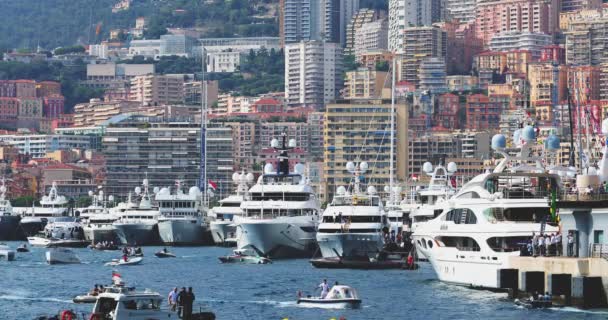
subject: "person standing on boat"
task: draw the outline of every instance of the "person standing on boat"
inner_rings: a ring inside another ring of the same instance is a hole
[[[170,291],[168,297],[168,301],[171,311],[176,311],[177,306],[178,290],[176,286],[174,289]]]
[[[327,296],[329,289],[329,287],[326,279],[322,280],[324,281],[317,287],[321,288],[321,299],[323,299]]]
[[[192,290],[192,287],[189,287],[188,290],[185,295],[184,310],[183,320],[190,320],[192,319],[193,307],[193,303],[195,300],[195,296]]]
[[[178,317],[182,318],[182,314],[183,316],[185,312],[184,309],[186,297],[187,292],[186,291],[185,287],[182,287],[181,290],[177,296],[178,312]]]
[[[567,253],[568,257],[572,257],[573,256],[574,240],[572,232],[569,232],[567,238]]]
[[[532,238],[532,253],[535,258],[538,254],[538,239],[539,239],[538,235],[534,232],[533,231]]]
[[[544,256],[545,254],[545,240],[543,234],[540,234],[538,238],[538,242],[539,252],[541,256]]]

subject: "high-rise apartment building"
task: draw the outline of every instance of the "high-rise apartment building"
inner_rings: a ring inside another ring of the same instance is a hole
[[[326,180],[326,199],[331,200],[338,186],[348,187],[353,177],[346,169],[347,162],[352,161],[356,163],[363,161],[369,163],[369,169],[363,176],[365,177],[364,186],[373,185],[380,192],[390,181],[390,136],[391,104],[390,100],[374,99],[355,99],[351,100],[340,100],[326,106],[324,132],[324,176]],[[395,121],[396,126],[395,149],[393,160],[395,164],[395,180],[405,181],[407,177],[407,121],[408,115],[406,105],[398,103],[396,106]]]
[[[388,50],[388,21],[385,19],[375,21],[363,24],[356,32],[354,50],[356,56],[359,57],[364,53],[369,51]]]
[[[346,28],[346,41],[344,49],[344,53],[348,55],[354,54],[355,44],[355,40],[356,32],[365,24],[377,20],[379,15],[377,11],[367,8],[363,8],[358,11],[351,19]]]
[[[183,103],[184,99],[184,75],[145,75],[143,76],[138,76],[131,79],[131,86],[129,96],[129,100],[138,101],[145,105],[176,104]]]
[[[542,33],[515,31],[510,31],[497,34],[493,36],[489,44],[490,50],[495,51],[503,51],[501,52],[509,51],[522,50],[529,51],[534,59],[536,60],[540,59],[542,50],[546,47],[552,44],[553,37],[550,35]]]
[[[568,74],[566,65],[556,66],[551,63],[532,63],[528,65],[528,73],[527,78],[530,85],[530,103],[534,106],[553,105],[557,103],[560,103],[566,99],[567,95],[567,78]]]
[[[363,98],[367,99],[380,98],[382,93],[382,89],[386,86],[390,86],[389,73],[371,70],[368,68],[363,67],[355,71],[351,71],[346,73],[345,85],[343,93],[343,97],[346,99],[350,99]]]
[[[404,37],[403,33],[404,29],[411,27],[428,26],[436,22],[441,21],[442,15],[442,0],[389,0],[389,34],[388,38],[390,51],[400,53],[403,51]]]
[[[485,45],[489,44],[491,40],[495,35],[503,32],[516,31],[531,32],[551,34],[558,28],[558,5],[557,0],[481,0],[477,2],[476,21],[476,34],[478,38],[482,40]]]
[[[417,27],[407,28],[403,30],[404,38],[403,53],[399,62],[399,66],[398,75],[400,80],[406,81],[417,85],[419,82],[418,74],[420,65],[423,59],[433,57],[445,60],[447,48],[447,39],[445,31],[437,27],[430,26],[428,27]]]
[[[602,7],[603,0],[559,0],[561,3],[561,11],[566,12],[583,10],[592,9],[598,9]]]
[[[446,19],[453,20],[457,20],[461,23],[467,23],[475,20],[476,14],[476,6],[477,0],[445,0],[445,13]]]
[[[421,90],[428,90],[434,93],[441,92],[445,92],[448,90],[446,80],[446,64],[444,58],[429,57],[422,60],[420,64],[418,72],[419,88]]]
[[[600,65],[604,63],[608,63],[608,17],[600,16],[573,22],[570,25],[570,29],[565,32],[566,38],[566,63],[570,65]]]
[[[307,41],[303,42],[286,45],[285,50],[285,97],[288,105],[299,105],[316,107],[320,108],[331,101],[337,98],[342,87],[343,81],[343,65],[342,50],[339,44],[319,41]]]

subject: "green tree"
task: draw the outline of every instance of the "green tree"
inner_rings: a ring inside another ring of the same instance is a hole
[[[361,66],[360,64],[356,62],[355,57],[354,55],[345,55],[344,58],[344,68],[346,72],[355,70]]]
[[[380,71],[387,72],[389,71],[389,63],[386,61],[377,61],[375,65],[375,67],[376,71]]]
[[[12,206],[17,207],[30,207],[36,202],[36,198],[32,196],[23,196],[15,198],[11,202]]]

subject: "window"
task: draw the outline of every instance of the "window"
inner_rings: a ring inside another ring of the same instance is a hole
[[[477,220],[474,212],[469,209],[463,208],[465,209],[455,209],[448,211],[444,217],[444,221],[451,221],[457,224],[476,224]]]
[[[480,248],[477,242],[473,238],[467,237],[456,237],[447,236],[443,237],[439,237],[436,239],[440,244],[445,247],[452,247],[456,248],[460,251],[480,251]]]

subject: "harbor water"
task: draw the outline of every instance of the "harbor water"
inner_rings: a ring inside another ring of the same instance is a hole
[[[256,265],[220,264],[217,258],[230,253],[230,249],[213,247],[189,248],[170,248],[178,257],[174,259],[158,259],[152,254],[161,248],[155,247],[144,247],[145,258],[142,265],[115,268],[122,276],[127,285],[142,289],[147,288],[160,292],[164,298],[172,287],[193,286],[197,302],[202,303],[220,319],[337,319],[341,317],[348,319],[543,319],[551,318],[568,319],[608,319],[608,311],[582,311],[571,308],[542,310],[530,310],[515,306],[503,293],[475,290],[441,283],[436,278],[429,264],[424,263],[418,271],[388,270],[371,271],[315,269],[305,260],[281,260],[269,265]],[[87,292],[95,284],[110,284],[112,268],[103,264],[120,255],[118,251],[102,252],[85,249],[73,249],[84,263],[77,265],[47,265],[44,260],[45,249],[33,247],[30,253],[18,253],[15,262],[0,261],[0,269],[2,276],[0,283],[0,319],[31,319],[69,309],[86,312],[91,310],[92,305],[76,305],[71,302],[71,297]],[[330,283],[337,281],[355,287],[363,300],[362,308],[357,310],[325,310],[299,307],[295,302],[297,290],[302,290],[306,293],[312,293],[318,283],[326,277]],[[11,242],[10,246],[14,248],[21,243]]]

